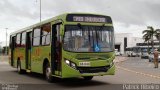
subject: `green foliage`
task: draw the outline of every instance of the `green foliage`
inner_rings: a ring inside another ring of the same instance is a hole
[[[160,29],[155,29],[151,26],[149,26],[148,25],[147,30],[145,30],[141,33],[145,35],[143,35],[144,42],[148,42],[148,46],[149,46],[149,42],[151,42],[152,48],[154,48],[154,42],[153,38],[156,37],[157,41],[158,39],[160,44]],[[159,46],[159,48],[160,48],[160,47]]]
[[[5,54],[6,52],[8,56],[9,48],[9,47],[4,46],[2,49],[1,53]]]

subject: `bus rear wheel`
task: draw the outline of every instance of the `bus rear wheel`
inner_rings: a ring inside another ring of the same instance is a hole
[[[21,74],[25,73],[25,70],[22,70],[21,67],[21,63],[18,59],[17,64],[17,71],[20,75]]]
[[[45,69],[45,75],[46,79],[48,82],[52,82],[53,81],[53,77],[51,72],[51,68],[49,64],[50,63],[47,63]]]
[[[87,76],[83,77],[84,79],[85,80],[92,80],[93,76]]]

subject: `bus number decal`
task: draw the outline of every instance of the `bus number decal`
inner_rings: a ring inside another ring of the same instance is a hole
[[[35,48],[34,55],[35,56],[40,56],[41,50],[42,49],[38,48],[36,50]]]

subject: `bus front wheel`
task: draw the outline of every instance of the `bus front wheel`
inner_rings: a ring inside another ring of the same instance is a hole
[[[85,80],[92,80],[93,76],[87,76],[83,77],[84,79]]]
[[[46,79],[48,82],[52,82],[53,80],[52,73],[51,72],[51,68],[49,64],[50,63],[48,63],[45,68],[45,75]]]

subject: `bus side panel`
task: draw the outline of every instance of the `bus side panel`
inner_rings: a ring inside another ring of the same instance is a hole
[[[20,57],[19,55],[21,62],[21,68],[25,70],[26,68],[25,55],[26,55],[25,48],[25,47],[21,48],[20,49]]]
[[[37,70],[40,64],[40,63],[37,62],[40,60],[39,50],[38,52],[39,48],[38,46],[36,47],[32,47],[31,52],[31,71],[34,72],[39,72]]]
[[[32,72],[43,73],[43,63],[45,59],[48,59],[50,62],[50,55],[49,57],[50,50],[50,46],[36,46],[38,47],[34,47],[32,48],[31,57],[31,70]]]
[[[19,57],[19,52],[20,52],[19,48],[15,48],[15,52],[14,55],[15,53],[14,58],[14,63],[15,61],[14,66],[15,67],[17,67],[17,61]]]
[[[51,58],[50,56],[51,54],[51,47],[49,46],[41,46],[40,56],[40,60],[41,59],[39,63],[40,63],[39,66],[38,71],[40,71],[40,73],[43,73],[43,64],[45,59],[49,61],[50,64],[51,60],[50,62]]]
[[[15,52],[14,55],[15,53],[14,58],[14,63],[15,61],[14,66],[15,67],[17,67],[17,60],[19,59],[21,62],[21,68],[24,69],[25,69],[25,48],[15,48]]]

